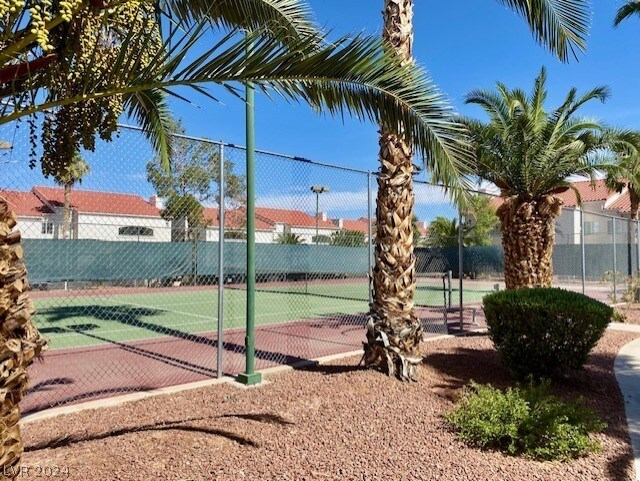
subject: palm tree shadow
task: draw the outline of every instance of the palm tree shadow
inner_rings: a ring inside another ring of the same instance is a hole
[[[307,372],[317,373],[325,375],[336,375],[364,371],[369,369],[360,363],[353,365],[346,365],[342,364],[338,365],[330,364],[322,364],[315,362],[296,367],[296,370]]]
[[[239,444],[258,448],[258,443],[246,437],[225,430],[194,425],[193,423],[213,420],[221,418],[234,418],[281,426],[293,425],[294,423],[275,413],[240,413],[238,414],[227,414],[216,416],[197,417],[171,421],[160,421],[146,425],[117,429],[97,434],[88,434],[65,436],[53,439],[36,444],[27,446],[24,452],[29,452],[66,447],[79,443],[108,439],[134,433],[140,433],[156,431],[175,431],[194,432],[222,437]]]

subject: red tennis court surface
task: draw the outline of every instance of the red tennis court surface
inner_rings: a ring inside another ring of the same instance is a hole
[[[25,413],[40,411],[50,407],[115,396],[125,393],[171,386],[208,379],[216,375],[218,342],[214,334],[189,335],[185,337],[178,333],[174,336],[125,343],[110,342],[88,347],[49,351],[31,369],[31,388],[21,406]],[[256,327],[256,369],[300,362],[361,349],[365,336],[364,331],[365,314],[349,315]],[[459,312],[447,313],[448,325],[445,326],[442,309],[419,308],[418,313],[424,323],[427,337],[450,332],[454,333],[478,328],[472,322],[474,316],[471,309],[465,310],[462,330],[459,321]],[[223,342],[223,374],[234,375],[244,370],[244,330],[225,330]],[[479,308],[476,312],[476,322],[481,324]]]

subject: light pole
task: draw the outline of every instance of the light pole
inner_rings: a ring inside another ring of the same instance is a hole
[[[328,192],[331,190],[328,186],[311,186],[311,190],[316,196],[316,218],[315,222],[316,226],[315,244],[318,245],[319,237],[319,197],[321,193]]]

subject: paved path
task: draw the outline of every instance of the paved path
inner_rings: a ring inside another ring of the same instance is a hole
[[[625,408],[630,436],[633,448],[636,477],[636,481],[640,481],[640,339],[637,339],[624,346],[617,355],[615,362],[615,374],[625,401]]]

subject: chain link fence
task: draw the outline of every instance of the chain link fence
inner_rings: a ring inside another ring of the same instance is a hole
[[[50,339],[49,349],[32,370],[32,385],[22,409],[29,413],[53,406],[237,374],[245,369],[246,252],[246,193],[245,150],[238,146],[180,135],[173,138],[172,172],[166,173],[141,130],[123,125],[113,142],[97,142],[95,152],[83,152],[72,168],[55,178],[43,178],[36,161],[42,153],[37,146],[32,155],[27,124],[0,126],[0,162],[5,173],[0,189],[18,215],[39,329]],[[261,151],[256,155],[256,369],[285,364],[361,349],[370,296],[370,280],[375,232],[375,173]],[[496,219],[483,219],[472,212],[459,212],[444,189],[417,178],[414,184],[416,205],[413,223],[417,273],[416,310],[427,336],[459,332],[483,326],[481,303],[483,295],[505,287],[502,281],[503,259]],[[606,300],[623,291],[627,276],[637,270],[637,244],[629,220],[566,209],[559,220],[554,261],[559,284]]]

